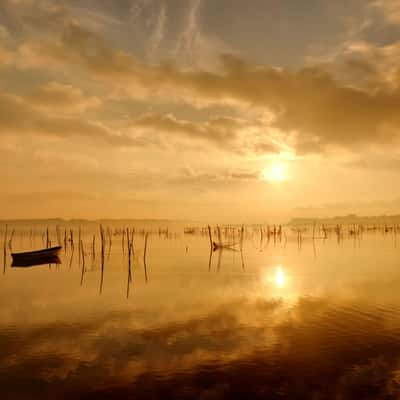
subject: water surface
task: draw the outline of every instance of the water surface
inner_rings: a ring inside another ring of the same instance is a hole
[[[78,227],[74,224],[74,252],[68,240],[60,255],[61,265],[45,265],[28,268],[12,268],[8,246],[3,273],[0,277],[0,381],[3,399],[121,398],[166,399],[228,399],[233,398],[266,399],[397,399],[400,393],[400,268],[396,234],[379,231],[364,232],[362,236],[345,235],[338,242],[334,234],[325,239],[312,240],[310,231],[306,232],[300,245],[296,233],[285,227],[282,240],[268,240],[255,228],[247,227],[242,252],[226,250],[211,253],[208,234],[184,234],[183,225],[143,227],[149,232],[145,271],[143,255],[145,235],[136,227],[130,280],[126,240],[122,248],[121,224],[111,228],[113,244],[106,243],[103,269],[101,265],[98,225],[81,225],[81,237],[84,243],[85,265],[79,251]],[[43,247],[45,227],[16,226],[12,244],[13,251]],[[49,227],[49,235],[53,245],[58,241],[54,227]],[[60,227],[62,243],[65,230],[72,226]],[[93,233],[96,237],[94,257],[92,253]]]

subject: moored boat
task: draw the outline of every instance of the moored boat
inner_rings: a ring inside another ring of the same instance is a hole
[[[38,250],[26,252],[13,253],[11,254],[13,259],[13,261],[26,260],[32,260],[46,258],[57,257],[59,252],[60,251],[62,247],[60,246],[56,246],[54,247]]]

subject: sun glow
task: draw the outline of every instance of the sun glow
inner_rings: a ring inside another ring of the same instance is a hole
[[[287,180],[287,173],[286,168],[283,164],[278,162],[274,162],[270,167],[266,168],[262,171],[262,179],[267,181],[276,182],[281,182]]]
[[[269,286],[273,286],[277,289],[282,289],[286,286],[287,282],[286,275],[284,270],[281,265],[277,265],[272,271],[269,269],[264,272],[263,276],[263,280],[264,284]]]
[[[281,288],[284,287],[285,283],[285,276],[283,271],[281,267],[279,265],[276,269],[275,278],[275,284],[277,288]]]

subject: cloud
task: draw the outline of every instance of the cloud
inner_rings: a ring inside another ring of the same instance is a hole
[[[9,65],[13,62],[14,58],[14,53],[1,44],[1,41],[0,43],[0,67],[5,67],[3,66]]]
[[[400,91],[397,87],[389,91],[385,85],[372,91],[343,84],[321,67],[304,68],[296,71],[254,65],[234,56],[226,55],[221,58],[222,68],[219,72],[197,70],[193,71],[184,71],[173,65],[146,65],[128,53],[114,49],[97,35],[84,29],[76,24],[70,24],[65,29],[61,37],[57,42],[26,44],[19,49],[25,63],[29,65],[53,62],[63,65],[68,64],[79,64],[98,79],[108,84],[119,85],[129,89],[132,96],[152,93],[164,99],[171,91],[182,100],[192,104],[201,103],[210,105],[217,104],[230,104],[237,107],[253,106],[262,111],[269,112],[274,116],[271,126],[295,135],[297,139],[297,147],[300,152],[321,151],[327,146],[331,145],[357,149],[361,145],[388,143],[395,143],[398,137],[397,131],[400,126],[400,117],[398,113],[400,102]]]
[[[384,45],[378,45],[362,40],[347,42],[341,52],[329,63],[323,64],[332,76],[335,76],[339,81],[348,86],[360,88],[371,92],[386,91],[390,92],[399,89],[399,72],[400,50],[400,42],[396,40]]]
[[[351,148],[355,146],[372,143],[393,142],[398,138],[397,130],[400,126],[400,119],[397,110],[400,104],[400,94],[399,90],[370,92],[360,89],[342,85],[326,72],[318,68],[308,68],[293,72],[265,67],[254,67],[236,58],[226,57],[224,61],[224,74],[220,75],[205,72],[185,73],[177,71],[167,72],[169,79],[165,78],[166,82],[174,84],[178,88],[211,103],[222,102],[251,104],[274,113],[275,119],[271,125],[285,132],[297,132],[298,138],[297,146],[301,152],[328,145],[334,145]]]
[[[154,30],[151,36],[148,53],[148,57],[150,60],[155,59],[157,53],[164,38],[165,32],[165,28],[167,16],[167,10],[166,5],[163,0],[160,5],[158,13],[156,19]]]
[[[69,113],[77,111],[82,111],[88,108],[101,106],[101,102],[99,98],[93,96],[87,97],[80,88],[76,88],[71,85],[67,85],[52,81],[35,88],[24,98],[34,107],[37,107],[52,111],[60,111],[65,113]]]
[[[284,149],[284,144],[279,142],[273,134],[269,132],[268,127],[260,120],[249,120],[225,116],[217,116],[201,121],[195,121],[180,119],[171,114],[146,113],[129,122],[130,129],[133,131],[141,131],[144,138],[150,134],[169,140],[173,137],[180,139],[194,140],[204,144],[215,146],[218,150],[234,153],[238,155],[269,155],[278,153]],[[284,137],[279,139],[283,141]]]
[[[56,2],[45,0],[2,0],[0,7],[0,15],[3,17],[2,20],[8,31],[13,33],[10,37],[16,42],[25,40],[26,37],[37,36],[45,37],[55,32],[67,21],[76,20],[67,6],[64,1]]]
[[[236,168],[228,169],[220,169],[211,173],[207,173],[197,172],[187,168],[185,168],[180,171],[180,175],[170,181],[182,185],[194,185],[194,189],[204,186],[204,188],[211,187],[217,187],[221,185],[231,185],[240,181],[255,181],[260,179],[261,175],[261,171],[252,169],[240,169]]]
[[[395,24],[399,24],[400,22],[400,1],[398,0],[374,0],[371,4],[372,6],[377,8],[381,11],[388,22]]]
[[[242,171],[238,172],[234,172],[230,174],[230,176],[232,179],[239,180],[255,180],[260,179],[261,173],[261,171],[251,171],[247,172]]]
[[[179,119],[170,114],[162,115],[153,113],[151,114],[146,114],[134,120],[130,125],[134,128],[139,128],[156,132],[164,132],[167,134],[173,134],[196,139],[201,139],[229,146],[236,138],[239,130],[246,126],[244,122],[237,119],[225,117],[216,117],[204,122],[195,122]]]
[[[188,61],[193,64],[195,49],[196,51],[196,43],[200,34],[197,21],[198,17],[199,10],[202,4],[202,0],[188,0],[188,6],[186,19],[186,23],[184,29],[179,36],[176,44],[175,53],[177,55],[183,56],[183,57],[187,65]]]
[[[370,155],[368,158],[357,158],[344,164],[344,167],[349,168],[363,170],[372,170],[376,171],[398,173],[400,166],[400,156],[392,156],[388,157],[388,155],[383,154],[379,156]]]
[[[0,22],[0,67],[8,66],[14,62],[14,58],[15,54],[13,50],[10,45],[11,39],[10,33],[9,32],[5,26],[3,26]]]
[[[164,146],[170,143],[180,143],[184,146],[193,147],[192,139],[210,148],[214,147],[221,151],[234,153],[238,155],[255,154],[265,155],[279,152],[282,148],[278,143],[274,142],[274,137],[264,133],[265,127],[261,121],[248,121],[244,119],[222,116],[216,116],[204,121],[194,121],[178,118],[171,114],[146,113],[128,121],[126,129],[130,134],[115,132],[105,124],[94,122],[83,113],[87,108],[98,107],[102,104],[99,98],[92,96],[86,97],[82,90],[71,86],[54,82],[50,82],[32,89],[25,97],[0,92],[0,129],[9,135],[27,134],[57,137],[66,139],[84,137],[115,146],[124,147]],[[253,134],[258,131],[258,136]]]
[[[147,100],[155,98],[162,102],[187,103],[195,107],[227,104],[240,114],[251,108],[260,113],[269,113],[273,118],[261,127],[247,119],[243,126],[225,126],[212,119],[201,123],[176,118],[171,114],[148,114],[132,122],[132,127],[153,133],[158,132],[211,142],[222,148],[239,150],[240,145],[246,151],[261,155],[276,151],[277,147],[270,134],[273,130],[281,132],[281,147],[295,148],[300,154],[322,152],[333,146],[356,151],[368,146],[383,146],[397,143],[400,120],[397,111],[400,101],[398,61],[400,53],[398,43],[380,47],[361,42],[348,43],[341,75],[334,70],[338,63],[291,70],[256,64],[232,55],[220,56],[220,68],[212,71],[198,68],[188,70],[173,64],[148,64],[126,51],[119,50],[99,34],[84,27],[65,7],[51,7],[44,1],[34,21],[41,15],[57,15],[57,23],[47,27],[53,35],[28,38],[19,42],[12,57],[19,68],[58,71],[71,69],[72,73],[85,71],[96,84],[102,83],[109,92],[122,91],[132,99]],[[48,107],[62,111],[81,111],[96,105],[99,99],[94,96],[86,98],[80,89],[54,81],[30,91],[31,105],[44,110]],[[186,28],[178,41],[180,49],[197,39],[199,28],[197,18],[202,5],[201,1],[192,1],[188,7]],[[166,27],[167,9],[162,1],[158,10],[152,41],[154,50],[160,45]],[[266,133],[251,139],[253,133],[262,129]],[[145,141],[144,137],[136,137],[137,141]],[[93,124],[89,124],[88,133],[93,129]],[[254,132],[245,135],[246,128]],[[23,13],[23,21],[30,17]],[[112,135],[122,140],[121,135]],[[10,61],[10,54],[5,56]]]
[[[9,134],[13,135],[26,134],[44,135],[62,138],[79,137],[87,137],[106,144],[118,146],[122,146],[137,145],[137,142],[132,138],[126,135],[113,133],[110,129],[101,124],[74,117],[64,117],[52,116],[33,107],[24,99],[18,96],[2,93],[0,96],[0,129],[3,134]]]

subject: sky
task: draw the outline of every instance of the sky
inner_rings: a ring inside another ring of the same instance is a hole
[[[156,218],[243,222],[283,221],[293,217],[322,217],[354,213],[368,215],[400,213],[400,135],[400,0],[254,0],[247,2],[239,0],[0,0],[0,171],[2,178],[0,201],[0,218]]]

